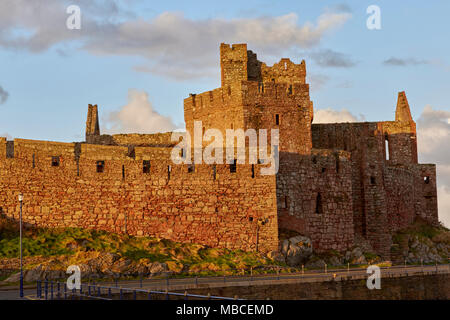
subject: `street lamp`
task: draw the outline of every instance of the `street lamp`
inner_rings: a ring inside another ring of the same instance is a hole
[[[20,297],[22,298],[24,297],[23,286],[23,272],[22,253],[22,209],[23,199],[23,195],[21,192],[18,197],[18,198],[20,205],[20,214],[19,218],[20,230]]]

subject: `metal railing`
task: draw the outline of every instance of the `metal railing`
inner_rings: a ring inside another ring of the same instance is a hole
[[[76,299],[81,300],[85,299],[90,300],[141,300],[145,296],[147,300],[152,300],[159,297],[169,301],[174,297],[186,300],[193,299],[216,300],[243,300],[243,299],[210,295],[203,295],[165,291],[149,290],[112,286],[108,286],[92,284],[81,284],[79,289],[68,289],[66,282],[44,280],[46,281],[37,280],[36,297],[43,300],[72,300]],[[130,295],[132,299],[125,299]],[[137,299],[139,294],[141,299]]]

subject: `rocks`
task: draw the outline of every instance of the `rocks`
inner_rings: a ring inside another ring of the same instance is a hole
[[[290,266],[296,266],[300,265],[306,261],[311,255],[313,251],[312,244],[311,240],[307,237],[301,236],[297,236],[284,241],[282,245],[281,252],[285,259],[286,263]]]
[[[442,243],[434,244],[431,240],[427,238],[420,237],[416,236],[410,236],[408,239],[408,246],[402,248],[401,256],[407,263],[411,263],[418,264],[422,262],[426,264],[427,263],[432,263],[445,261],[448,259],[450,246],[449,244]]]
[[[312,259],[306,263],[305,267],[309,269],[324,269],[326,262],[322,259]]]
[[[286,260],[284,255],[278,251],[272,251],[267,254],[267,256],[268,258],[277,262],[285,263],[285,259]]]
[[[345,255],[345,259],[348,263],[356,265],[363,264],[367,264],[367,261],[365,257],[361,248],[357,247],[351,251],[347,251]]]

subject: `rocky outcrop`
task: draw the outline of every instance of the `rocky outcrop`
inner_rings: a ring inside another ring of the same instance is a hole
[[[450,250],[450,244],[442,242],[443,243],[434,243],[431,239],[414,235],[406,235],[402,242],[393,245],[392,251],[396,256],[399,263],[405,261],[412,264],[429,263],[440,263],[448,261]]]
[[[306,262],[311,255],[313,251],[311,239],[307,237],[301,236],[296,236],[289,239],[283,241],[281,251],[281,253],[285,258],[286,263],[290,266],[297,266],[302,264]]]
[[[66,273],[67,267],[74,264],[80,267],[81,274],[82,278],[114,277],[119,275],[124,276],[136,276],[143,275],[147,277],[152,277],[170,271],[166,263],[152,262],[147,259],[142,259],[138,261],[133,261],[125,258],[121,258],[119,255],[111,253],[92,254],[93,257],[89,257],[90,254],[86,253],[87,254],[76,257],[57,257],[39,264],[24,271],[24,282],[32,282],[45,279],[52,280],[67,278],[68,276]],[[20,273],[15,273],[3,281],[6,283],[14,283],[19,281],[20,277]],[[78,258],[78,262],[73,261]]]

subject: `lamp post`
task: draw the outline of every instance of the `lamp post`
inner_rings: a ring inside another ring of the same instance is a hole
[[[23,195],[21,192],[18,197],[18,198],[20,205],[20,214],[19,218],[20,230],[20,273],[20,296],[22,299],[24,295],[23,288],[23,271],[22,252],[22,209],[23,199]]]

